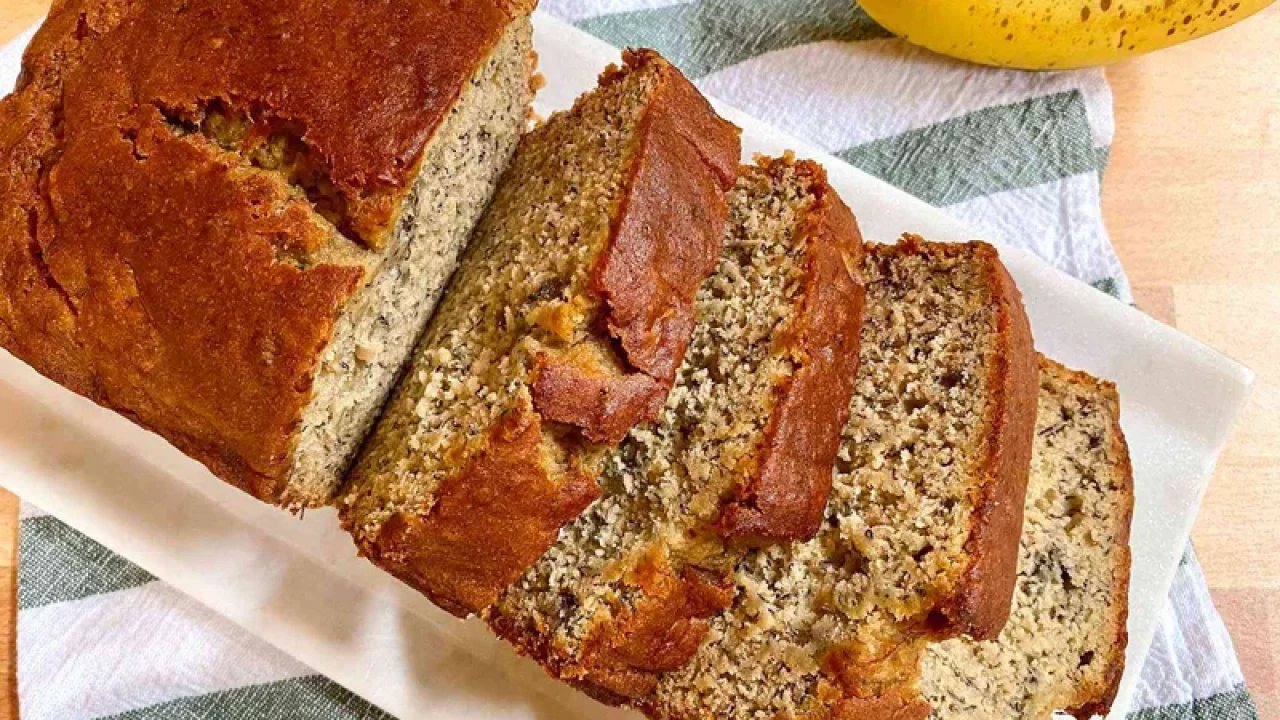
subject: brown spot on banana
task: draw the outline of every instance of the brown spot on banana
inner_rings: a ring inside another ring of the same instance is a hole
[[[1106,64],[1173,45],[1220,30],[1244,19],[1271,4],[1274,0],[1148,0],[1140,5],[1134,0],[1041,0],[859,0],[862,8],[884,26],[914,43],[942,53],[983,64],[1030,69],[1066,69]]]

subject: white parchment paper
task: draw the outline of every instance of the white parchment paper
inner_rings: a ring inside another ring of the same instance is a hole
[[[403,585],[358,558],[331,511],[311,512],[302,521],[259,503],[220,482],[158,438],[48,381],[0,350],[0,483],[339,683],[401,718],[482,719],[625,718],[630,713],[607,709],[549,679],[531,663],[519,659],[476,622],[458,622]],[[1253,379],[1251,371],[1014,248],[1000,250],[1024,294],[1038,349],[1058,360],[1117,382],[1122,398],[1123,425],[1131,446],[1136,482],[1128,667],[1112,717],[1122,719],[1210,474]],[[720,109],[743,129],[744,156],[793,150],[826,165],[831,181],[856,214],[868,239],[890,241],[906,230],[937,240],[967,240],[973,233],[946,214],[728,108]],[[544,15],[538,15],[535,42],[548,83],[537,103],[542,114],[567,106],[617,54],[608,45]],[[28,33],[0,51],[0,87],[11,86]]]

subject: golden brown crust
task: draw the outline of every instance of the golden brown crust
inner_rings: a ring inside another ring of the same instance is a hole
[[[776,399],[759,446],[753,474],[715,523],[716,529],[738,540],[777,541],[800,538],[815,531],[823,516],[842,429],[850,411],[866,292],[861,278],[862,240],[852,213],[827,182],[825,171],[815,163],[787,158],[758,160],[765,172],[793,170],[807,181],[815,200],[795,238],[808,248],[800,311],[774,341],[773,351],[790,356],[797,363],[794,373],[775,387]],[[732,582],[726,578],[714,580],[696,566],[673,567],[665,557],[659,563],[647,556],[626,584],[639,593],[633,611],[622,612],[592,626],[577,666],[591,670],[586,674],[559,673],[580,685],[595,685],[592,695],[619,704],[637,701],[654,689],[660,673],[680,668],[693,657],[709,628],[707,619],[730,605]]]
[[[872,699],[852,698],[843,698],[833,707],[828,715],[823,716],[824,720],[925,720],[929,717],[931,709],[927,703],[914,699],[909,694],[901,697],[895,696],[885,696]]]
[[[775,387],[776,399],[759,448],[753,475],[715,523],[720,532],[740,540],[780,541],[800,538],[815,531],[825,509],[840,434],[849,413],[865,299],[860,273],[862,242],[853,214],[827,183],[825,171],[816,163],[785,158],[759,161],[766,170],[790,168],[809,182],[815,201],[796,239],[807,244],[802,308],[775,340],[775,351],[791,356],[798,366],[792,375]],[[712,583],[696,568],[686,566],[678,570],[664,563],[648,564],[644,583],[633,583],[642,594],[635,611],[593,626],[586,654],[593,643],[610,648],[608,672],[597,671],[589,680],[611,696],[635,700],[652,691],[660,673],[678,668],[693,657],[708,629],[707,618],[730,604],[729,580]],[[653,658],[660,647],[662,663],[644,666],[645,658]],[[662,623],[670,629],[660,632]]]
[[[803,720],[927,720],[931,712],[931,707],[909,690],[892,690],[876,697],[864,698],[844,693],[830,684],[824,684],[819,687],[820,705],[824,709],[817,714],[808,716]]]
[[[154,0],[128,4],[99,0],[59,2],[27,53],[21,90],[0,102],[0,344],[49,377],[155,431],[234,485],[262,499],[277,500],[290,468],[295,437],[319,356],[342,308],[364,278],[362,268],[309,262],[310,251],[343,240],[280,175],[262,171],[193,130],[214,106],[252,118],[263,126],[289,135],[305,148],[312,180],[331,186],[343,209],[343,229],[364,244],[377,247],[416,171],[423,149],[474,69],[496,43],[518,4],[485,0],[355,5],[338,1]]]
[[[815,720],[876,720],[880,717],[924,720],[930,713],[931,707],[920,695],[918,687],[922,658],[927,644],[924,639],[914,638],[873,653],[859,647],[842,647],[829,652],[822,660],[824,678],[820,682],[817,693],[819,700]]]
[[[626,54],[627,67],[656,66],[660,77],[646,108],[631,180],[607,245],[593,269],[593,289],[605,301],[602,321],[612,338],[592,336],[564,354],[539,356],[533,370],[528,425],[557,422],[575,426],[591,442],[617,444],[634,425],[658,416],[693,331],[692,305],[698,286],[713,269],[719,253],[727,207],[724,194],[733,182],[724,178],[723,165],[737,161],[739,130],[717,117],[708,103],[676,69],[651,50]],[[600,492],[585,469],[568,481],[550,471],[526,466],[535,448],[522,444],[490,446],[487,462],[502,471],[473,476],[464,471],[448,479],[442,491],[456,498],[441,497],[426,515],[415,520],[404,518],[364,551],[455,614],[482,612],[550,547],[561,525],[575,518]],[[448,523],[434,520],[441,507],[454,508]],[[618,75],[607,75],[601,82],[613,82]]]
[[[677,573],[666,559],[649,557],[629,573],[625,582],[638,593],[634,606],[620,605],[608,622],[596,624],[585,640],[578,660],[558,669],[555,674],[580,686],[594,686],[597,698],[610,697],[615,705],[648,694],[655,688],[660,674],[679,668],[695,653],[708,629],[708,619],[731,604],[733,593],[732,583],[687,566]]]
[[[1096,716],[1106,716],[1110,711],[1123,675],[1128,637],[1127,627],[1131,565],[1131,550],[1129,542],[1134,504],[1134,485],[1132,465],[1127,443],[1120,422],[1120,403],[1115,384],[1100,380],[1085,372],[1070,369],[1044,356],[1039,356],[1040,373],[1047,375],[1053,375],[1079,387],[1088,395],[1100,395],[1105,398],[1112,425],[1112,455],[1118,459],[1114,470],[1123,483],[1122,497],[1125,502],[1115,532],[1116,563],[1113,569],[1113,584],[1116,595],[1112,605],[1115,615],[1112,620],[1114,641],[1107,654],[1107,668],[1102,682],[1097,686],[1079,688],[1074,707],[1063,711],[1081,720],[1089,720]]]
[[[988,387],[992,414],[984,464],[977,474],[983,479],[964,553],[975,558],[948,597],[941,598],[919,628],[909,631],[907,643],[884,658],[856,656],[852,649],[838,650],[824,659],[824,673],[835,690],[820,705],[823,720],[836,720],[886,717],[927,718],[932,710],[918,692],[919,654],[928,640],[968,634],[981,638],[997,636],[1008,617],[1016,576],[1017,552],[1021,541],[1022,517],[1034,435],[1039,387],[1039,372],[1030,329],[1018,289],[991,246],[984,243],[953,244],[928,243],[921,237],[908,234],[896,245],[880,249],[885,255],[907,255],[926,251],[985,256],[992,275],[988,279],[997,325],[995,333],[1005,344],[995,353],[998,363]]]
[[[556,364],[554,386],[545,386],[535,400],[544,417],[577,426],[594,442],[617,444],[632,426],[655,419],[685,353],[694,324],[693,303],[700,284],[714,269],[723,240],[721,231],[727,216],[726,193],[734,183],[739,152],[739,129],[717,116],[707,101],[679,71],[654,51],[640,50],[624,52],[625,67],[632,71],[647,66],[657,67],[659,81],[639,127],[639,147],[633,161],[621,210],[613,220],[610,237],[592,272],[592,291],[603,300],[601,323],[619,348],[624,370],[606,373],[583,371],[580,365]],[[614,67],[601,76],[601,85],[617,81],[625,71]]]
[[[561,525],[579,515],[600,493],[593,476],[579,467],[558,470],[544,452],[540,419],[525,401],[506,414],[491,431],[485,447],[471,457],[464,468],[447,478],[437,491],[430,511],[424,514],[397,512],[384,523],[374,541],[360,544],[361,553],[456,615],[465,616],[488,606],[538,558],[555,539]]]
[[[728,211],[725,195],[736,181],[740,130],[718,117],[705,98],[676,69],[652,51],[628,51],[623,58],[632,68],[655,62],[661,66],[662,81],[642,121],[641,138],[622,212],[615,218],[610,241],[598,262],[592,284],[605,301],[607,326],[631,366],[669,386],[683,358],[694,322],[694,297],[703,280],[714,270],[723,241],[722,231]]]
[[[117,73],[132,80],[137,104],[152,103],[193,122],[215,101],[234,112],[243,112],[268,125],[282,124],[295,129],[345,203],[351,232],[369,246],[378,246],[400,199],[408,190],[425,146],[473,72],[510,23],[515,4],[490,0],[462,0],[364,5],[330,0],[238,1],[147,0],[111,42],[127,51],[118,65],[94,71]],[[146,46],[145,54],[128,50]]]
[[[862,240],[851,212],[827,182],[825,173],[818,164],[789,158],[757,160],[766,170],[793,171],[807,180],[816,201],[803,220],[795,241],[806,240],[808,253],[798,314],[778,336],[769,351],[794,358],[800,379],[780,387],[753,466],[770,470],[750,476],[763,477],[780,501],[762,506],[767,531],[779,527],[775,518],[792,525],[808,522],[807,513],[823,514],[842,428],[850,410],[865,296],[861,275]],[[667,545],[657,542],[616,585],[617,606],[591,620],[580,648],[573,650],[556,646],[549,637],[553,629],[496,612],[487,619],[493,631],[540,664],[553,676],[566,681],[605,704],[633,706],[654,713],[645,703],[663,673],[682,667],[696,653],[709,628],[708,620],[731,604],[733,583],[726,575],[689,564],[686,558],[669,556]],[[703,538],[717,548],[721,543],[713,531]]]
[[[575,425],[590,442],[613,445],[619,443],[634,426],[657,416],[664,404],[668,389],[652,378],[641,373],[620,373],[609,366],[564,355],[551,358],[544,355],[539,357],[532,385],[533,403],[544,420]]]
[[[861,274],[862,239],[852,213],[827,182],[825,171],[813,161],[796,162],[791,157],[757,160],[765,170],[792,168],[809,182],[815,201],[796,238],[806,243],[807,252],[802,305],[798,313],[775,340],[775,351],[791,356],[797,367],[792,375],[775,386],[776,399],[759,448],[754,471],[716,521],[716,528],[727,537],[745,541],[770,542],[803,539],[815,532],[824,513],[841,432],[850,412],[865,298]],[[709,626],[687,606],[681,620],[698,619],[687,627],[693,635],[682,644],[683,654],[671,653],[666,671],[680,667],[694,655]],[[594,627],[596,635],[622,647],[629,640],[626,631],[615,624]],[[655,672],[623,693],[612,687],[613,693],[634,699],[650,692],[658,679]],[[663,583],[674,587],[698,570],[686,567],[679,578],[669,569]],[[640,643],[628,650],[633,657],[643,657],[651,649]],[[652,599],[670,609],[664,595]],[[727,606],[732,596],[725,595],[719,610]]]
[[[725,537],[754,542],[802,541],[811,537],[820,528],[832,482],[832,470],[839,447],[841,431],[848,419],[857,368],[866,290],[861,278],[862,238],[852,213],[827,183],[824,169],[808,160],[795,166],[812,180],[816,203],[801,232],[808,238],[803,306],[777,343],[798,365],[793,375],[775,388],[776,400],[761,448],[758,467],[750,480],[738,488],[735,499],[726,506],[717,524]]]
[[[987,443],[985,466],[980,474],[990,480],[982,483],[982,496],[978,498],[965,553],[973,559],[950,598],[934,609],[929,618],[929,633],[940,638],[964,634],[979,640],[997,637],[1008,618],[1017,572],[1017,559],[1022,533],[1022,519],[1034,434],[1039,386],[1037,357],[1020,293],[992,247],[981,242],[968,245],[972,251],[990,256],[992,296],[997,308],[998,336],[1005,339],[1005,346],[996,356],[999,363],[990,384],[992,434]]]

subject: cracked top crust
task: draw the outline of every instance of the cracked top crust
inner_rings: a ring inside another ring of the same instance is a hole
[[[294,0],[65,0],[57,3],[27,52],[18,88],[0,106],[0,344],[47,376],[161,434],[233,484],[261,498],[274,500],[287,473],[301,409],[309,397],[314,368],[340,310],[367,276],[427,144],[471,74],[497,42],[506,26],[533,4],[485,0],[359,4]]]

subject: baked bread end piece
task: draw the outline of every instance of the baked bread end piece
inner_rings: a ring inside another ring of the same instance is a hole
[[[1119,401],[1114,385],[1041,357],[1039,412],[1021,546],[1018,582],[1009,622],[999,638],[981,643],[958,638],[929,648],[924,664],[923,685],[938,720],[983,720],[996,717],[1023,720],[1046,720],[1057,710],[1084,720],[1109,712],[1124,669],[1131,555],[1128,540],[1134,501],[1132,467],[1119,419]]]
[[[26,53],[16,92],[0,101],[0,345],[46,376],[157,433],[231,484],[261,499],[298,508],[329,500],[352,454],[399,372],[527,120],[532,64],[528,6],[501,0],[360,4],[333,0],[136,0],[69,0],[57,2]]]

